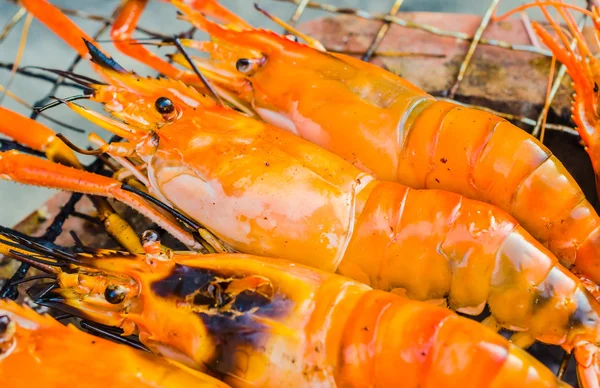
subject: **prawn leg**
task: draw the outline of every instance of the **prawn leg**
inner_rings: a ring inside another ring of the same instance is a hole
[[[111,29],[111,38],[113,39],[115,47],[122,53],[146,65],[168,77],[176,79],[191,84],[196,84],[203,89],[204,88],[196,74],[188,71],[178,69],[149,50],[143,45],[138,44],[133,37],[133,33],[138,25],[140,18],[148,3],[148,0],[128,0],[121,10],[114,23]],[[235,28],[246,28],[250,27],[245,21],[227,9],[222,6],[215,0],[193,0],[187,2],[187,6],[195,10],[200,10],[205,14],[225,23],[229,26]],[[187,67],[190,68],[189,64],[185,61],[179,62]]]
[[[196,75],[176,68],[147,49],[144,45],[140,45],[132,36],[138,24],[139,20],[147,5],[148,0],[128,0],[122,8],[117,17],[111,29],[111,38],[113,39],[115,47],[122,53],[138,61],[171,78],[180,79],[186,82],[198,80]]]
[[[18,3],[49,29],[58,36],[77,52],[82,58],[89,58],[88,49],[83,40],[91,41],[95,40],[76,25],[76,24],[61,11],[46,0],[19,0]]]
[[[240,29],[252,27],[251,25],[231,11],[219,3],[218,0],[189,0],[185,3],[193,9],[199,11],[224,23],[227,23],[228,26]],[[179,1],[165,0],[175,4],[180,3]]]
[[[521,347],[519,348],[525,349],[529,348],[536,340],[529,332],[516,332],[518,333],[514,333],[510,338],[510,341],[516,346]]]
[[[174,220],[158,211],[136,195],[121,188],[121,183],[114,179],[91,173],[74,168],[57,164],[32,156],[12,151],[0,152],[0,175],[3,179],[15,181],[24,184],[34,185],[63,190],[78,192],[91,195],[115,198],[143,214],[175,237],[188,247],[197,250],[201,249],[201,245],[197,242],[191,234],[184,229]]]
[[[43,152],[50,161],[83,170],[83,167],[73,152],[52,130],[40,123],[0,106],[0,132],[10,137],[18,143],[37,151]],[[97,216],[102,223],[106,231],[122,246],[130,252],[135,253],[143,252],[142,246],[134,229],[121,217],[115,211],[106,199],[92,195],[90,198],[98,213]]]
[[[481,322],[481,323],[485,326],[496,332],[498,332],[502,329],[502,325],[491,315],[487,317]]]

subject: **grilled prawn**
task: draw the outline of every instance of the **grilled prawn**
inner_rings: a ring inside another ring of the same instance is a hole
[[[326,52],[318,49],[319,45],[309,40],[311,47],[267,31],[255,29],[231,19],[226,20],[227,25],[219,25],[208,20],[183,2],[173,0],[195,26],[209,33],[213,41],[189,43],[191,47],[207,51],[211,56],[210,60],[197,58],[196,63],[216,86],[237,97],[238,103],[247,105],[265,120],[334,152],[361,169],[383,180],[396,181],[411,187],[449,190],[470,198],[492,203],[515,217],[529,233],[545,245],[569,268],[574,267],[600,283],[600,267],[594,264],[600,255],[600,219],[575,181],[556,157],[536,139],[507,121],[489,113],[438,100],[401,78],[378,67],[345,55]],[[176,62],[189,66],[180,55],[174,55]]]
[[[545,367],[526,352],[477,322],[459,316],[449,310],[370,288],[347,278],[276,259],[237,254],[202,255],[151,250],[146,256],[126,254],[104,250],[82,256],[61,252],[55,255],[22,241],[21,250],[31,249],[31,256],[17,256],[57,275],[57,279],[48,293],[48,285],[35,286],[29,291],[32,296],[41,291],[37,302],[74,313],[94,321],[123,328],[126,334],[138,334],[141,342],[155,352],[201,370],[209,369],[233,387],[332,386],[354,387],[375,386],[432,387],[447,386],[504,387],[508,386],[555,387],[564,385]],[[62,270],[47,264],[52,259]]]
[[[226,384],[216,379],[185,366],[127,346],[114,343],[85,333],[77,329],[72,325],[65,326],[47,315],[40,315],[30,308],[7,300],[0,300],[0,377],[3,387],[26,387],[41,386],[50,388],[74,385],[90,387],[142,387],[163,388],[202,387],[227,388]]]

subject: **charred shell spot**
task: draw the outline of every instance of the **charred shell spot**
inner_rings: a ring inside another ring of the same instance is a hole
[[[252,283],[248,281],[248,289],[239,291],[240,284],[244,286],[244,280],[252,277],[236,276],[226,273],[218,273],[205,269],[189,267],[177,264],[169,276],[152,284],[152,289],[155,294],[164,298],[176,298],[197,306],[205,306],[209,308],[226,308],[239,312],[245,312],[265,306],[271,302],[273,291],[272,287],[269,283],[267,287],[261,286],[260,290],[251,288]],[[229,285],[236,283],[233,291]]]
[[[249,352],[264,352],[268,338],[276,334],[271,332],[270,326],[264,322],[270,319],[277,321],[291,313],[295,302],[284,295],[278,293],[270,280],[259,276],[189,267],[177,264],[169,276],[152,284],[151,288],[156,295],[166,298],[176,299],[189,305],[206,327],[208,333],[216,345],[214,356],[207,364],[214,371],[243,378],[247,371],[248,362],[240,361],[250,357]]]
[[[211,281],[217,277],[217,274],[205,269],[194,268],[177,264],[171,274],[164,279],[154,282],[151,287],[153,292],[157,295],[164,298],[173,297],[182,299],[200,289],[207,288]]]
[[[248,311],[254,308],[259,308],[267,305],[271,300],[266,296],[254,291],[244,291],[237,296],[232,306],[233,310],[241,312]]]
[[[106,69],[112,70],[122,74],[127,74],[128,72],[111,57],[107,56],[103,53],[93,44],[85,39],[83,39],[86,46],[91,57],[93,62]]]
[[[569,329],[575,329],[595,327],[598,323],[597,319],[597,315],[589,300],[590,296],[578,289],[575,293],[574,297],[576,301],[576,308],[569,317],[567,325]]]
[[[536,290],[533,299],[533,305],[532,310],[534,314],[538,311],[546,307],[552,300],[554,296],[554,292],[553,288],[547,286],[542,289]]]
[[[289,314],[293,307],[293,301],[277,296],[272,300],[266,300],[262,295],[254,295],[250,292],[244,292],[237,297],[231,308],[218,314],[208,313],[198,313],[210,336],[217,344],[213,358],[207,363],[211,369],[226,375],[233,375],[243,379],[247,372],[247,367],[249,363],[242,360],[251,358],[249,352],[266,353],[266,345],[268,338],[276,334],[272,333],[271,328],[262,321],[267,317],[277,321],[279,317]],[[236,307],[242,309],[244,313],[236,312]],[[254,319],[255,316],[260,316],[261,320]]]
[[[202,294],[198,294],[194,296],[193,303],[196,305],[212,305],[214,302],[214,298],[211,297],[207,295]]]
[[[142,232],[141,239],[142,245],[146,253],[151,254],[160,254],[161,250],[161,245],[160,236],[157,231],[150,229]]]

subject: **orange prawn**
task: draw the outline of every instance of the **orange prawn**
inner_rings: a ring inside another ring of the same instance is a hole
[[[172,0],[193,25],[209,33],[212,42],[181,42],[187,46],[209,52],[210,60],[196,58],[195,63],[217,88],[236,98],[238,105],[245,105],[264,120],[334,152],[362,170],[372,173],[379,179],[396,181],[414,188],[442,189],[458,193],[469,198],[491,203],[511,214],[537,239],[545,245],[560,259],[562,264],[587,275],[596,282],[600,282],[600,266],[595,264],[600,256],[600,219],[573,178],[555,156],[535,138],[503,119],[483,111],[466,108],[450,102],[440,101],[401,78],[376,66],[342,54],[330,53],[318,49],[319,43],[308,39],[308,46],[268,31],[252,28],[231,18],[225,18],[226,26],[212,22],[184,2]],[[178,54],[172,57],[178,63],[191,66]]]
[[[203,387],[226,388],[226,384],[214,378],[180,364],[125,345],[116,344],[80,331],[72,325],[65,326],[49,316],[39,314],[32,309],[7,300],[0,300],[0,378],[4,387],[23,387],[27,386],[60,387],[73,384],[89,387],[148,387],[156,388]]]
[[[573,315],[581,317],[600,306],[577,278],[558,263],[556,257],[532,237],[509,215],[491,205],[439,190],[414,190],[395,182],[381,182],[335,155],[286,131],[245,116],[214,101],[179,82],[166,79],[138,81],[140,76],[107,70],[115,84],[99,85],[91,99],[119,109],[113,115],[127,117],[131,126],[95,113],[69,101],[64,103],[100,126],[124,135],[128,141],[103,145],[93,152],[114,156],[139,158],[145,162],[149,193],[181,214],[203,225],[228,246],[240,252],[289,260],[330,272],[337,272],[383,290],[405,294],[412,299],[446,301],[455,310],[473,315],[480,314],[488,303],[492,316],[485,323],[497,329],[504,327],[518,332],[513,339],[523,347],[537,340],[562,346],[568,351],[574,350],[581,365],[598,369],[592,359],[581,356],[584,343],[590,350],[600,343],[594,336],[583,340],[568,322]],[[108,196],[129,194],[118,181],[13,152],[0,153],[0,176],[20,182]],[[128,105],[114,100],[126,95],[115,90],[126,87],[128,93],[137,93]],[[587,323],[596,329],[594,316]]]
[[[194,368],[211,371],[233,387],[328,386],[360,387],[364,386],[451,387],[465,385],[483,387],[527,386],[532,387],[553,387],[566,386],[544,366],[524,351],[482,325],[445,309],[370,288],[347,278],[276,259],[237,254],[202,255],[158,251],[152,247],[159,244],[154,236],[147,256],[92,249],[86,255],[41,251],[23,240],[18,244],[22,250],[30,249],[30,254],[16,257],[57,275],[56,283],[35,285],[28,291],[39,303],[61,309],[100,323],[124,328],[125,334],[137,334],[141,342],[154,352]]]

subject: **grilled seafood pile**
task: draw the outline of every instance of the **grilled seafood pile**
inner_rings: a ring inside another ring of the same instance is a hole
[[[103,227],[122,249],[102,249],[81,244],[65,247],[1,227],[0,252],[22,263],[21,273],[31,267],[43,273],[25,290],[34,303],[80,320],[80,325],[122,344],[114,345],[8,301],[0,303],[0,375],[11,387],[39,381],[49,387],[82,380],[80,375],[64,376],[52,354],[62,346],[66,362],[99,364],[88,379],[94,384],[170,386],[483,386],[560,386],[567,385],[524,349],[536,342],[559,346],[575,359],[580,387],[600,386],[600,218],[562,163],[537,139],[501,117],[437,99],[388,71],[346,55],[328,52],[320,43],[298,32],[292,37],[253,27],[214,0],[169,1],[185,21],[209,34],[209,41],[174,38],[159,42],[180,48],[171,64],[141,45],[127,44],[148,1],[127,0],[111,28],[117,49],[165,75],[155,79],[126,70],[64,14],[46,0],[19,0],[19,4],[91,63],[99,79],[46,68],[82,86],[86,93],[51,103],[38,111],[58,106],[69,108],[115,138],[108,142],[93,131],[88,137],[94,148],[84,148],[31,119],[0,107],[0,132],[30,151],[0,151],[0,177],[24,184],[44,186],[89,195]],[[597,64],[569,12],[591,15],[600,32],[600,14],[557,1],[537,2],[561,40],[557,41],[537,23],[535,30],[572,76],[577,94],[573,104],[574,119],[593,166],[600,163],[596,139]],[[186,251],[168,248],[153,229],[138,236],[130,224],[115,211],[114,200],[139,212],[179,241]],[[80,163],[77,154],[97,156],[116,171],[111,177],[96,172]],[[547,10],[555,7],[578,43],[575,50]],[[110,117],[81,105],[77,99],[100,104]],[[44,372],[35,376],[22,372],[37,360]],[[8,281],[9,295],[28,278]],[[188,56],[190,48],[209,54],[206,58]],[[481,323],[464,316],[479,316],[487,309],[489,315]],[[95,353],[114,354],[106,359],[85,359]],[[498,332],[502,329],[514,332],[508,340]]]

